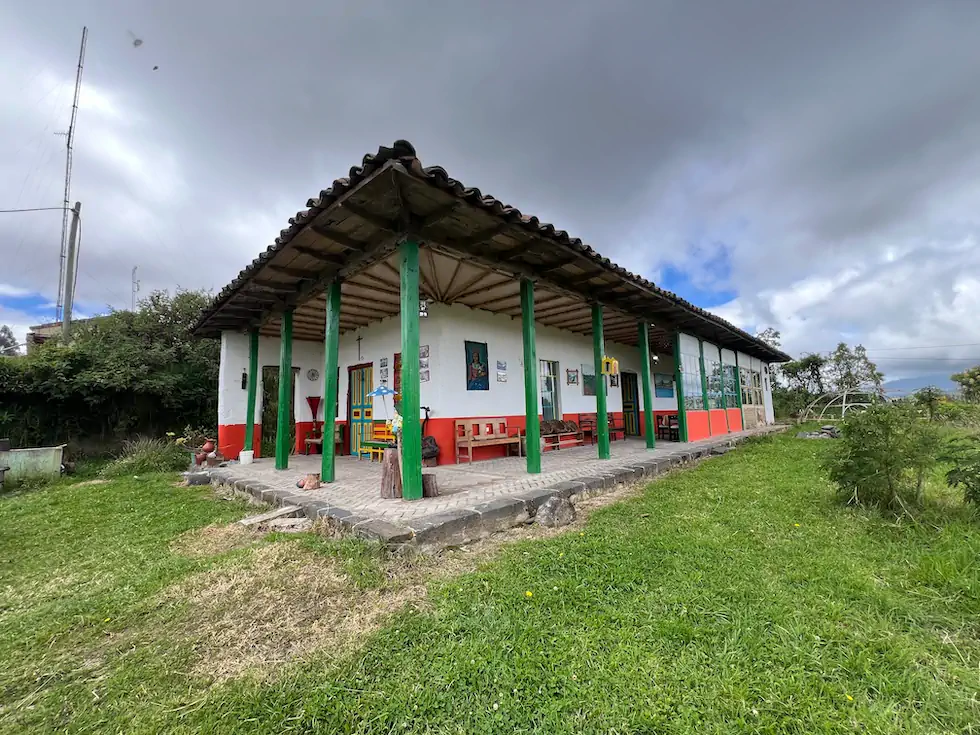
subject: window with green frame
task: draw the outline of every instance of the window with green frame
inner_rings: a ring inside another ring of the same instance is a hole
[[[737,408],[738,404],[736,370],[736,365],[726,364],[723,367],[725,404],[729,408]]]
[[[699,354],[682,353],[680,369],[684,396],[685,411],[703,410],[703,389],[701,380],[700,359]]]
[[[708,398],[708,405],[710,409],[722,409],[722,393],[721,364],[717,360],[706,363]]]

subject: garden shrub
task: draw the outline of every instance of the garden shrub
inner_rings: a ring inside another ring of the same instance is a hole
[[[100,474],[104,477],[116,477],[137,475],[155,472],[173,472],[187,469],[191,458],[189,450],[182,444],[165,439],[149,438],[140,438],[125,442],[122,454],[103,468]]]
[[[964,493],[964,498],[966,502],[980,505],[980,438],[973,436],[960,436],[950,441],[946,449],[941,456],[942,460],[948,462],[952,465],[946,473],[946,481],[949,487],[962,489]]]
[[[963,401],[947,400],[940,402],[937,408],[938,417],[942,421],[953,426],[968,427],[980,427],[980,404],[974,404]]]
[[[921,504],[924,479],[929,469],[936,464],[939,445],[939,435],[934,425],[924,419],[916,408],[907,404],[886,403],[871,406],[865,411],[848,413],[841,427],[841,437],[826,464],[830,477],[837,485],[841,496],[849,503],[906,512],[910,507]]]

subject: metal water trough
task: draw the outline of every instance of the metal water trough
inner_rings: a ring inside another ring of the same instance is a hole
[[[63,453],[65,445],[46,447],[11,449],[9,445],[9,440],[0,440],[0,488],[6,479],[19,480],[34,477],[60,477],[63,461]]]

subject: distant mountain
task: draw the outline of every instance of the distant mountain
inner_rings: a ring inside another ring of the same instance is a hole
[[[911,394],[925,387],[934,386],[946,392],[952,392],[957,390],[960,386],[951,380],[948,374],[928,374],[885,382],[883,387],[888,395],[894,397]]]

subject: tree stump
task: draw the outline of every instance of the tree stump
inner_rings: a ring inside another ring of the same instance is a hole
[[[436,475],[432,473],[422,473],[422,494],[423,498],[437,497],[439,494]]]
[[[381,498],[402,498],[402,480],[400,468],[399,451],[393,448],[383,450],[382,465],[381,492]]]

